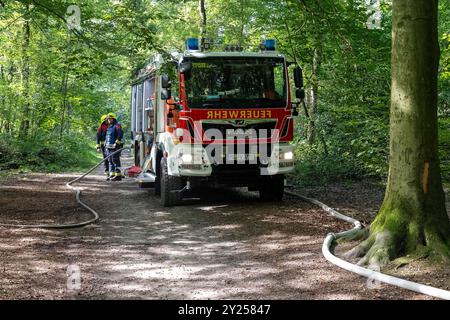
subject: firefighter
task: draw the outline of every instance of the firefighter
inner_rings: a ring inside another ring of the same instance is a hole
[[[123,148],[123,131],[121,125],[117,121],[117,116],[113,113],[109,113],[107,116],[108,127],[106,131],[106,136],[105,140],[106,152],[107,156],[111,156],[115,152]],[[110,157],[109,166],[110,177],[106,180],[118,181],[122,180],[123,175],[120,170],[121,165],[120,158],[120,152]]]
[[[99,153],[101,152],[105,160],[104,164],[105,168],[105,174],[108,178],[110,174],[109,169],[109,159],[106,159],[107,158],[105,145],[106,135],[107,127],[108,129],[107,115],[103,115],[101,118],[100,126],[97,130],[97,152]]]

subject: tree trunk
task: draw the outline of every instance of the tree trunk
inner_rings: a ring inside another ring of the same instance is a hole
[[[28,51],[29,49],[31,33],[30,30],[30,22],[28,17],[24,22],[23,33],[22,56],[22,76],[23,96],[25,100],[22,112],[20,126],[20,130],[19,135],[25,138],[28,134],[30,124],[30,89],[29,85],[30,79],[30,60]],[[29,5],[26,6],[26,12],[30,11],[29,10]]]
[[[199,8],[201,20],[200,29],[200,36],[202,40],[204,38],[206,34],[207,20],[206,9],[205,4],[205,0],[199,0]]]
[[[246,20],[247,20],[245,16],[245,7],[246,5],[245,0],[240,0],[240,19],[241,17],[240,25],[239,44],[240,48],[244,46],[244,35]]]
[[[66,66],[64,71],[62,84],[61,91],[63,95],[63,98],[61,112],[60,133],[60,138],[61,140],[63,135],[65,124],[65,115],[67,107],[67,100],[68,86],[69,70],[68,66]]]
[[[390,164],[389,177],[383,205],[371,226],[369,238],[346,255],[350,257],[362,257],[359,264],[365,264],[383,266],[389,261],[401,255],[423,252],[447,260],[450,255],[450,224],[445,205],[445,196],[442,185],[438,152],[437,85],[439,54],[437,26],[437,0],[393,0],[392,78],[390,134]]]
[[[6,122],[7,124],[6,115],[6,106],[5,102],[6,98],[3,94],[0,97],[0,134],[6,132]],[[1,82],[5,82],[3,66],[1,64],[0,66],[0,78]]]
[[[317,111],[317,99],[319,84],[319,80],[318,73],[320,68],[322,55],[322,50],[320,46],[317,46],[313,51],[312,71],[311,80],[311,84],[307,91],[306,100],[307,105],[309,110],[309,114],[313,122]],[[309,125],[307,137],[309,144],[313,144],[316,140],[317,136],[316,125]]]
[[[12,105],[11,101],[13,98],[11,97],[11,93],[9,93],[3,98],[7,99],[5,103],[6,109],[7,107],[7,111],[4,115],[6,119],[5,130],[10,136],[14,134],[15,134],[15,120],[16,108],[13,108]],[[13,83],[15,76],[15,70],[12,64],[9,68],[8,72],[5,76],[5,81],[9,84]]]

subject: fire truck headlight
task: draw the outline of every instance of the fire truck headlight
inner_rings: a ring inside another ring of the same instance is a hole
[[[193,158],[192,154],[183,154],[181,157],[182,162],[185,163],[191,163],[193,162]]]
[[[270,159],[267,157],[261,157],[260,159],[260,163],[264,166],[265,166],[269,165]]]
[[[291,151],[287,151],[289,152],[286,152],[282,154],[281,153],[281,158],[285,160],[293,160],[294,158],[294,153]]]

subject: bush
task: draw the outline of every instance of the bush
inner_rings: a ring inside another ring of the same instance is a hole
[[[322,185],[334,181],[353,180],[360,179],[364,174],[364,170],[357,161],[343,152],[339,152],[339,149],[335,148],[330,148],[328,155],[324,152],[323,148],[318,145],[309,145],[305,142],[301,142],[296,149],[296,164],[295,171],[290,176],[290,180],[295,184],[304,186],[309,185]]]
[[[368,178],[383,179],[387,177],[389,165],[388,159],[389,149],[388,122],[380,122],[375,119],[368,117],[364,119],[355,119],[356,117],[345,118],[340,115],[334,118],[329,116],[318,117],[317,123],[327,144],[328,156],[324,150],[323,145],[318,141],[311,145],[303,140],[299,142],[296,152],[296,170],[290,177],[291,182],[301,185],[322,185],[332,182],[346,180],[356,180]],[[450,119],[442,116],[439,120],[439,152],[443,182],[446,184],[450,184]],[[299,124],[305,123],[303,119]]]
[[[325,184],[332,181],[361,179],[369,177],[381,179],[387,175],[389,147],[388,138],[388,121],[379,121],[385,117],[386,106],[380,111],[381,107],[377,106],[370,110],[376,114],[371,116],[368,111],[357,106],[329,108],[315,117],[316,128],[326,144],[327,153],[319,136],[311,146],[306,141],[306,134],[300,135],[308,126],[308,120],[300,116],[296,135],[303,138],[298,144],[296,158],[296,170],[292,177],[293,180],[302,185]]]
[[[76,171],[88,168],[97,162],[99,157],[95,152],[94,142],[90,139],[68,135],[61,137],[48,134],[38,135],[35,137],[29,137],[25,140],[7,136],[2,136],[0,141],[0,170],[7,170],[16,169],[23,171],[58,172]]]
[[[444,182],[448,184],[450,183],[450,118],[442,118],[439,122],[439,151],[441,166],[442,177]]]

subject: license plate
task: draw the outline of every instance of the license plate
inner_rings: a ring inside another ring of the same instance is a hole
[[[257,157],[257,155],[255,154],[227,154],[227,161],[255,161]]]

